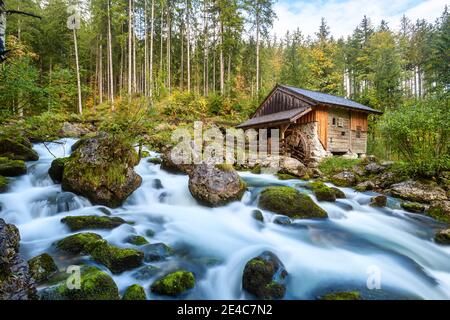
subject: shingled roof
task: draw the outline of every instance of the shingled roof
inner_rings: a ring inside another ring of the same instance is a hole
[[[382,114],[382,112],[369,107],[348,99],[341,97],[309,90],[294,87],[285,85],[279,85],[279,86],[292,92],[313,100],[318,103],[329,104],[346,107],[349,108],[364,111],[371,113]]]
[[[298,108],[262,116],[253,118],[236,127],[239,128],[243,128],[255,126],[262,125],[269,123],[273,123],[276,124],[280,123],[291,122],[307,113],[311,111],[311,108],[303,107],[302,108]]]

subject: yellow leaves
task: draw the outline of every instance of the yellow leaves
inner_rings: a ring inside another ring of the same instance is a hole
[[[17,37],[11,35],[7,37],[6,41],[7,45],[7,49],[12,50],[9,56],[10,59],[16,57],[18,58],[23,57],[28,57],[35,60],[38,60],[39,56],[35,53],[27,46],[21,42],[19,40]]]

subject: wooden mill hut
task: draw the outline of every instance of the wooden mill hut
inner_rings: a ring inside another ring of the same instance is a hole
[[[314,162],[331,155],[345,155],[353,157],[360,157],[365,155],[367,151],[368,121],[368,115],[373,114],[381,115],[382,112],[345,98],[284,85],[277,85],[263,102],[253,115],[251,119],[239,125],[238,128],[247,129],[280,129],[280,145],[282,152],[305,163]]]

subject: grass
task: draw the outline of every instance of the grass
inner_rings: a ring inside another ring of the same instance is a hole
[[[340,157],[331,157],[325,159],[320,163],[319,168],[325,175],[329,176],[334,175],[345,170],[349,170],[351,169],[356,165],[360,164],[362,160],[360,159],[347,159]]]

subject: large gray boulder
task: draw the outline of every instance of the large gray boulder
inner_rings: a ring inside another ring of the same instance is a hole
[[[446,191],[436,185],[432,184],[424,184],[420,182],[416,181],[409,180],[399,183],[395,184],[391,186],[391,194],[395,197],[415,202],[430,203],[434,201],[447,200]]]
[[[142,184],[142,178],[134,171],[134,167],[138,164],[139,158],[131,144],[118,137],[104,134],[97,135],[97,137],[86,139],[77,147],[70,157],[64,162],[64,170],[62,180],[62,189],[88,198],[92,203],[107,206],[114,208],[119,206]]]
[[[189,175],[189,189],[193,197],[203,204],[213,207],[221,206],[241,199],[246,189],[246,185],[245,183],[231,165],[212,165],[204,163],[196,166]]]
[[[4,220],[0,219],[0,300],[27,300],[36,298],[36,290],[34,281],[29,272],[29,268],[27,262],[20,257],[19,250],[20,235],[18,230],[14,225],[6,224]]]

